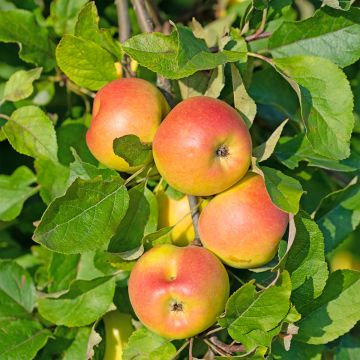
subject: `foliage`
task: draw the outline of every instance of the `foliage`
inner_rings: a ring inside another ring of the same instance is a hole
[[[290,227],[275,259],[261,269],[241,270],[230,269],[231,294],[224,312],[210,334],[200,334],[195,340],[173,341],[161,337],[138,324],[124,351],[123,359],[188,359],[187,347],[191,341],[194,357],[203,358],[208,351],[221,358],[240,355],[250,359],[360,359],[360,339],[357,324],[360,318],[360,273],[352,269],[329,272],[328,261],[344,244],[354,243],[353,257],[359,256],[360,184],[360,10],[352,1],[239,0],[204,2],[175,0],[170,9],[166,1],[155,0],[166,34],[159,25],[155,32],[141,32],[134,8],[129,1],[132,36],[121,44],[117,39],[118,22],[115,2],[6,0],[0,2],[0,265],[0,359],[102,359],[106,343],[101,318],[115,308],[134,316],[127,296],[127,281],[135,260],[154,245],[169,242],[173,227],[159,228],[156,192],[163,187],[173,198],[182,196],[161,180],[152,160],[151,146],[132,134],[117,138],[112,145],[115,153],[139,170],[133,175],[119,173],[98,163],[88,150],[85,139],[91,116],[91,105],[96,91],[111,81],[134,72],[136,76],[161,85],[164,78],[170,79],[170,90],[174,104],[191,96],[204,95],[222,99],[232,105],[242,116],[252,135],[253,145],[252,170],[262,175],[272,202],[290,214]],[[134,69],[127,66],[130,58],[138,64]]]

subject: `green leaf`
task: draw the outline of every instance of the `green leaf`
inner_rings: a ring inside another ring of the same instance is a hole
[[[55,130],[52,122],[40,108],[33,106],[24,106],[13,112],[10,118],[3,127],[3,130],[9,141],[16,151],[22,154],[31,156],[35,158],[40,157],[48,158],[57,161],[57,144]]]
[[[35,160],[35,166],[37,174],[38,182],[40,186],[40,193],[41,197],[46,204],[49,204],[52,200],[56,198],[64,195],[68,186],[68,181],[70,172],[69,168],[64,166],[58,162],[56,162],[50,159],[43,158],[39,158]]]
[[[360,356],[360,341],[359,339],[349,335],[344,335],[346,336],[342,337],[336,350],[334,360],[355,360],[359,358]]]
[[[16,10],[4,11],[0,11],[0,42],[13,43],[19,44],[20,49],[19,54],[20,58],[25,61],[43,67],[45,71],[51,70],[55,65],[54,51],[55,47],[54,43],[50,40],[48,32],[46,28],[39,25],[34,14],[28,11],[17,9]]]
[[[22,70],[17,71],[13,74],[6,83],[4,88],[3,99],[9,101],[18,101],[26,98],[30,96],[33,92],[33,84],[32,84],[35,80],[39,79],[43,68],[36,68],[28,71]]]
[[[197,39],[189,28],[182,25],[176,25],[170,35],[166,35],[159,33],[145,33],[134,36],[126,41],[123,45],[123,50],[141,65],[169,79],[178,79],[186,77],[193,74],[198,71],[212,69],[228,62],[242,61],[246,60],[246,51],[234,51],[226,50],[212,54],[207,47],[203,39]]]
[[[360,291],[360,273],[355,271],[343,270],[330,274],[327,284],[321,296],[316,299],[303,310],[303,315],[302,319],[298,324],[300,328],[298,334],[295,338],[296,340],[310,344],[325,344],[348,332],[360,319],[360,300],[358,295]]]
[[[29,318],[35,304],[35,287],[32,279],[27,271],[14,262],[10,261],[0,261],[0,319],[13,317],[22,318]]]
[[[333,8],[335,9],[348,10],[350,9],[352,2],[352,0],[322,0],[322,2],[323,4]]]
[[[297,309],[301,312],[302,308],[308,304],[320,295],[325,287],[328,276],[328,269],[324,254],[324,238],[316,223],[304,212],[301,212],[295,216],[296,235],[293,243],[286,260],[285,269],[290,273],[292,285],[292,292],[291,299]]]
[[[91,164],[82,161],[80,157],[79,157],[73,148],[73,156],[76,160],[70,164],[70,176],[68,182],[70,184],[78,177],[84,180],[88,180],[93,179],[99,176],[101,176],[104,180],[109,181],[116,177],[120,181],[122,181],[118,173],[114,170],[106,168],[98,168]]]
[[[68,292],[56,298],[38,298],[38,309],[40,314],[47,320],[58,325],[64,325],[70,327],[88,325],[100,318],[109,308],[113,299],[115,288],[115,283],[113,277],[103,277],[88,281],[82,280],[77,280],[72,283]]]
[[[70,35],[64,35],[56,49],[56,58],[59,66],[64,73],[73,81],[78,85],[96,91],[111,81],[117,79],[117,73],[113,57],[105,50],[94,42]]]
[[[51,334],[49,330],[43,328],[37,321],[22,319],[10,320],[0,320],[0,352],[2,360],[29,360],[34,358],[37,353],[46,343]]]
[[[276,147],[275,152],[276,157],[286,166],[291,169],[294,169],[299,166],[299,161],[307,161],[309,166],[318,167],[331,170],[346,172],[351,172],[360,168],[360,154],[353,149],[349,158],[337,161],[320,155],[315,152],[305,134],[299,134],[293,137],[282,137]]]
[[[231,64],[231,70],[232,82],[234,98],[234,104],[235,108],[239,111],[246,124],[248,128],[250,128],[255,117],[257,108],[255,103],[253,99],[249,96],[240,73],[237,67],[233,64]]]
[[[111,239],[108,250],[115,253],[124,253],[136,249],[142,245],[142,240],[144,236],[155,231],[157,227],[158,217],[158,208],[157,201],[154,194],[143,185],[145,184],[140,184],[137,186],[132,188],[128,193],[130,198],[128,210],[121,222],[114,237]]]
[[[51,252],[51,259],[48,270],[48,280],[49,282],[48,287],[48,291],[51,293],[60,292],[58,291],[68,290],[70,285],[73,280],[75,280],[78,272],[78,268],[81,256],[79,254],[67,255]]]
[[[211,72],[211,75],[205,92],[204,95],[210,97],[217,98],[219,97],[221,92],[225,85],[225,83],[224,66],[220,65]]]
[[[59,161],[64,165],[69,165],[73,160],[74,162],[74,157],[72,148],[76,150],[82,160],[93,165],[97,165],[98,162],[91,153],[86,143],[86,133],[88,129],[84,123],[89,119],[85,115],[84,117],[76,120],[70,119],[65,120],[57,130],[57,138],[59,150],[58,151],[58,155]]]
[[[47,248],[57,252],[68,254],[81,253],[101,248],[104,249],[115,232],[127,209],[129,201],[126,189],[122,184],[122,180],[116,179],[109,181],[104,181],[100,178],[96,178],[92,180],[83,180],[78,178],[69,188],[64,196],[56,199],[52,202],[45,212],[38,227],[36,228],[33,239]]]
[[[281,123],[275,130],[268,139],[267,141],[253,149],[253,156],[255,156],[256,157],[258,162],[261,162],[267,160],[272,154],[279,139],[284,127],[288,121],[288,119],[287,119]]]
[[[87,359],[89,355],[88,349],[91,336],[92,332],[92,327],[82,327],[78,329],[75,338],[71,344],[66,350],[62,358],[62,360],[85,359]]]
[[[274,204],[284,211],[289,212],[295,214],[299,211],[299,205],[300,199],[303,193],[303,190],[300,183],[296,180],[284,174],[278,170],[273,169],[268,167],[260,167],[264,174],[266,188]]]
[[[149,163],[152,158],[152,154],[151,145],[142,143],[137,135],[126,135],[119,138],[116,138],[113,142],[113,149],[115,154],[121,157],[131,166],[137,166]]]
[[[38,191],[38,189],[30,186],[32,184],[37,180],[31,170],[24,166],[20,166],[12,175],[0,175],[0,220],[5,221],[9,221],[15,219],[20,213],[23,207],[24,202]]]
[[[99,17],[95,3],[93,1],[84,6],[79,15],[78,20],[76,24],[75,31],[75,35],[84,39],[92,41],[96,43],[111,53],[116,59],[121,60],[123,56],[120,43],[113,38],[109,30],[110,29],[99,29]]]
[[[169,340],[165,339],[160,336],[153,333],[149,330],[143,327],[134,332],[130,337],[127,345],[124,350],[123,355],[123,360],[169,360],[173,359],[176,353],[176,348]]]
[[[247,352],[259,345],[266,346],[270,346],[272,338],[271,333],[287,315],[290,307],[291,282],[289,274],[285,271],[281,275],[279,280],[276,285],[271,286],[257,293],[256,288],[253,281],[246,284],[232,294],[227,303],[224,316],[220,317],[218,321],[220,325],[227,328],[230,335],[233,339],[245,345]]]
[[[336,160],[340,160],[346,158],[350,155],[350,139],[354,124],[353,107],[353,96],[348,82],[344,73],[335,65],[326,59],[303,56],[290,57],[292,58],[275,59],[274,61],[277,66],[300,85],[304,119],[308,138],[315,151],[319,154]]]
[[[301,343],[292,340],[289,351],[285,350],[278,341],[274,343],[272,350],[273,350],[274,359],[281,360],[321,360],[322,356],[323,346],[321,345],[312,345]]]
[[[334,249],[351,233],[360,225],[360,183],[359,181],[354,184],[352,184],[341,190],[331,193],[323,199],[316,214],[316,220],[325,237],[325,251],[329,252]]]
[[[73,34],[78,15],[81,8],[86,4],[88,0],[56,0],[51,3],[50,8],[50,18],[51,22],[57,35],[69,34]]]
[[[297,55],[305,55],[316,56],[328,59],[342,68],[355,62],[360,56],[360,49],[358,45],[358,41],[360,34],[360,9],[355,7],[347,12],[331,9],[325,7],[317,11],[315,15],[303,21],[284,21],[280,27],[274,32],[269,41],[269,47],[274,58],[280,58]]]

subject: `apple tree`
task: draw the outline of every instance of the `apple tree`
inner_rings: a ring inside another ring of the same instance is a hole
[[[0,0],[0,360],[87,360],[136,360],[255,359],[283,360],[360,359],[360,179],[360,10],[358,1],[344,0],[103,0]]]

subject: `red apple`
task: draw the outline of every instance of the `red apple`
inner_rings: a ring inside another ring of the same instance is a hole
[[[181,339],[193,336],[205,330],[215,322],[218,315],[222,313],[229,295],[229,280],[226,270],[218,258],[206,249],[194,246],[182,247],[167,244],[157,246],[145,253],[137,262],[131,273],[128,289],[131,303],[136,314],[142,323],[155,333],[170,339]]]
[[[251,160],[251,140],[249,132],[242,118],[233,108],[223,101],[203,96],[188,99],[178,104],[168,115],[160,126],[153,141],[153,151],[155,162],[160,173],[171,186],[184,193],[200,196],[206,196],[218,193],[225,190],[233,185],[243,177],[247,171]]]
[[[199,219],[199,234],[203,245],[215,253],[225,263],[236,268],[252,268],[260,266],[271,260],[277,251],[278,245],[288,225],[288,214],[276,207],[272,202],[267,192],[263,178],[259,175],[250,173],[238,183],[226,191],[214,197],[203,210]]]
[[[113,81],[101,89],[96,95],[93,106],[93,110],[91,124],[86,136],[87,145],[92,153],[102,164],[120,171],[129,172],[133,172],[138,168],[132,167],[123,159],[115,154],[113,150],[113,139],[126,135],[133,134],[138,136],[143,143],[151,143],[154,137],[160,123],[169,110],[168,104],[159,90],[152,84],[144,80],[136,78],[125,78]]]

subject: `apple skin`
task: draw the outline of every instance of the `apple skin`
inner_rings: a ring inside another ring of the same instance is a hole
[[[167,195],[164,191],[160,191],[156,196],[158,201],[159,210],[158,225],[159,229],[164,227],[175,226],[170,233],[171,238],[174,244],[181,246],[187,245],[194,240],[195,235],[193,227],[190,206],[187,197],[185,196],[178,200],[176,200]]]
[[[251,150],[252,146],[249,132],[240,115],[233,108],[223,101],[204,96],[200,96],[187,99],[178,104],[167,116],[158,129],[153,142],[153,153],[155,162],[159,172],[172,187],[184,193],[199,196],[209,196],[223,191],[232,186],[244,176],[249,167],[251,160]]]
[[[104,359],[102,360],[122,360],[123,350],[127,343],[128,339],[134,330],[132,323],[132,318],[130,314],[124,313],[120,313],[117,309],[106,314],[103,318],[105,329],[106,341]]]
[[[156,246],[144,254],[137,262],[131,273],[128,288],[131,303],[136,314],[142,323],[152,331],[164,337],[171,339],[184,339],[195,335],[205,330],[212,325],[223,311],[229,295],[229,282],[228,275],[221,261],[213,254],[204,248],[195,246],[179,247],[169,244]]]
[[[263,178],[259,175],[250,172],[238,183],[226,191],[214,197],[203,210],[199,219],[199,233],[202,244],[217,255],[224,263],[235,268],[254,268],[265,264],[273,258],[278,248],[279,243],[288,225],[288,214],[275,206],[267,192]]]
[[[144,80],[137,78],[124,78],[115,80],[105,86],[96,94],[93,105],[92,118],[89,129],[86,135],[86,142],[91,152],[97,160],[108,167],[121,171],[132,173],[140,167],[130,167],[128,163],[123,159],[115,154],[113,150],[113,140],[122,136],[132,134],[137,135],[143,143],[151,143],[159,126],[161,121],[168,112],[169,107],[162,93],[152,84]]]

